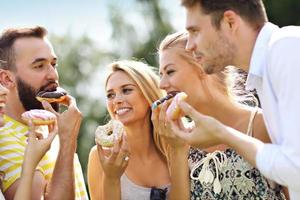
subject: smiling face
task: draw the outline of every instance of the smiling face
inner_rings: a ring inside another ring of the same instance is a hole
[[[1,128],[4,124],[4,120],[3,118],[4,114],[4,110],[6,102],[6,97],[8,93],[8,90],[0,84],[0,126]]]
[[[123,71],[119,70],[112,73],[108,79],[106,86],[107,106],[109,112],[111,117],[119,120],[126,126],[137,121],[141,120],[145,121],[145,119],[149,119],[150,111],[150,106],[146,99],[136,83]]]
[[[188,43],[186,47],[187,50],[193,52],[194,56],[198,62],[202,64],[204,71],[208,74],[216,73],[222,71],[226,66],[234,64],[235,53],[237,48],[235,46],[229,39],[228,35],[222,26],[222,22],[219,30],[212,23],[211,16],[203,13],[201,9],[199,3],[194,6],[186,8],[186,28],[189,32]]]

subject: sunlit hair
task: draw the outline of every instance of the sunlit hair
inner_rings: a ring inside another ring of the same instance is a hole
[[[125,72],[137,85],[146,99],[149,105],[149,109],[151,110],[151,106],[154,101],[163,97],[165,93],[159,88],[159,79],[158,75],[154,72],[154,68],[151,67],[143,62],[130,60],[124,60],[111,63],[108,67],[108,72],[107,76],[105,80],[105,89],[112,74],[119,71]],[[163,155],[163,153],[167,145],[163,142],[158,134],[154,130],[153,135],[154,141],[157,147]],[[151,124],[152,124],[151,119],[149,119]]]
[[[35,26],[37,27],[27,28],[11,28],[3,31],[0,36],[0,69],[11,70],[11,71],[15,70],[15,52],[13,46],[16,40],[20,39],[21,38],[28,38],[32,37],[39,38],[44,38],[47,34],[47,30],[44,28],[40,26]]]
[[[182,5],[188,8],[200,5],[201,11],[205,14],[211,15],[212,24],[218,29],[220,28],[220,24],[223,18],[225,11],[230,10],[234,11],[236,13],[241,16],[244,20],[250,24],[253,29],[258,30],[264,25],[264,23],[268,21],[264,5],[262,0],[181,0]]]
[[[211,88],[208,88],[207,81],[209,80],[205,77],[210,76],[214,81],[214,85],[220,92],[228,97],[230,101],[234,103],[238,102],[239,103],[246,104],[254,106],[257,105],[257,101],[253,94],[246,91],[244,85],[246,79],[246,75],[233,66],[228,66],[221,72],[209,75],[206,75],[201,65],[194,58],[191,52],[186,50],[186,46],[188,38],[188,33],[185,31],[181,32],[177,32],[169,35],[160,43],[159,50],[160,56],[163,51],[173,49],[171,50],[175,52],[187,62],[198,69],[200,74],[203,78],[201,78],[201,82],[203,86],[204,91],[210,98],[214,98],[212,94],[216,91],[211,91]]]

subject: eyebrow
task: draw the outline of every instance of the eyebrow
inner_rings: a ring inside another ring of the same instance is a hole
[[[44,58],[37,58],[31,63],[33,64],[45,61],[48,59]],[[54,56],[53,61],[57,61],[57,58],[55,57]]]
[[[120,87],[122,88],[124,88],[128,86],[138,87],[134,84],[125,84]],[[107,92],[112,92],[113,90],[114,89],[110,89],[105,92],[109,93]]]

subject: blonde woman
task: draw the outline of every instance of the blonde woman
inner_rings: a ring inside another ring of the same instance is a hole
[[[126,136],[112,148],[111,153],[106,154],[101,146],[95,146],[90,153],[88,167],[88,182],[91,198],[93,200],[140,199],[138,200],[161,199],[168,198],[168,192],[170,188],[170,177],[166,158],[162,153],[165,147],[154,130],[151,120],[151,104],[157,99],[163,96],[162,92],[159,88],[159,78],[147,65],[136,61],[119,61],[111,64],[109,67],[110,72],[106,78],[105,87],[107,108],[112,119],[116,119],[122,122],[125,128]]]
[[[270,183],[257,169],[252,166],[240,155],[233,149],[223,144],[217,145],[204,149],[189,148],[185,143],[174,134],[171,128],[180,128],[174,123],[170,123],[166,118],[165,113],[168,105],[164,104],[161,108],[161,112],[155,109],[153,119],[159,128],[159,133],[162,133],[176,152],[178,159],[171,161],[177,166],[172,173],[172,177],[176,175],[176,182],[172,182],[172,186],[178,188],[190,188],[190,194],[186,194],[181,199],[262,199],[268,200],[273,199],[285,199],[280,186]],[[160,84],[160,88],[168,92],[184,92],[188,95],[186,102],[193,106],[197,111],[217,119],[228,126],[236,129],[250,136],[258,139],[264,142],[270,142],[260,109],[240,104],[234,100],[227,84],[225,71],[211,75],[207,75],[193,57],[192,53],[185,50],[187,42],[188,36],[186,32],[180,32],[168,36],[161,42],[159,50],[160,67],[159,71],[161,76]],[[207,143],[207,147],[212,145]]]

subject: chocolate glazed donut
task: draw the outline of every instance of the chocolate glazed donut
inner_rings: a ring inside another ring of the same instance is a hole
[[[36,99],[42,102],[42,101],[46,101],[50,103],[52,103],[57,102],[57,103],[61,102],[66,98],[67,92],[63,89],[59,87],[54,91],[42,91],[37,94]]]

